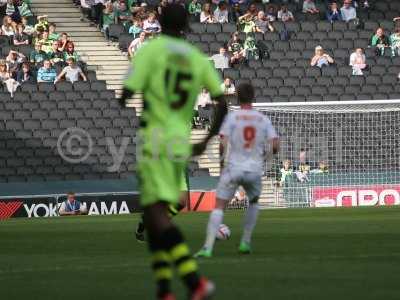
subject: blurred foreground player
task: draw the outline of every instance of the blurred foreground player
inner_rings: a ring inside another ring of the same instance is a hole
[[[272,149],[272,153],[275,154],[279,152],[279,140],[276,132],[269,118],[258,111],[252,108],[252,101],[254,98],[254,90],[251,84],[243,83],[237,89],[238,98],[240,105],[240,109],[229,113],[224,122],[220,133],[221,141],[220,151],[222,156],[227,149],[227,153],[228,161],[225,167],[222,159],[221,167],[223,168],[217,189],[217,197],[215,209],[211,212],[207,228],[207,234],[205,243],[202,249],[196,253],[195,257],[211,257],[217,232],[222,223],[225,207],[234,196],[238,187],[242,186],[246,192],[249,202],[249,206],[246,212],[244,219],[243,233],[239,248],[240,253],[247,254],[251,252],[251,247],[250,245],[252,233],[257,221],[259,206],[258,202],[262,187],[262,176],[266,150],[266,146],[270,144]]]
[[[179,212],[185,208],[188,204],[190,200],[190,193],[188,187],[188,178],[182,174],[182,178],[180,183],[181,189],[180,187],[181,194],[179,200],[177,204],[169,204],[168,207],[168,213],[170,217],[171,218],[172,218],[179,214]],[[144,214],[142,213],[139,221],[136,227],[135,234],[136,240],[139,242],[145,242],[145,231],[144,218]]]
[[[152,255],[152,267],[158,287],[157,295],[158,299],[169,300],[176,299],[169,288],[173,274],[172,263],[189,291],[189,299],[194,300],[208,299],[214,292],[214,285],[209,280],[199,276],[197,263],[193,258],[180,230],[172,223],[168,213],[168,204],[177,204],[181,190],[181,177],[186,168],[187,160],[192,154],[197,155],[202,153],[211,137],[217,134],[226,112],[226,105],[223,100],[220,78],[205,55],[181,38],[187,26],[187,12],[180,4],[170,4],[163,8],[160,21],[163,31],[161,37],[150,41],[138,51],[133,61],[133,67],[126,81],[123,95],[121,99],[122,104],[136,92],[143,92],[144,106],[139,134],[142,140],[141,156],[138,160],[137,169],[140,180],[141,203],[144,211],[144,222],[147,233],[149,249]],[[193,116],[193,108],[198,95],[204,85],[218,103],[216,110],[215,122],[205,140],[201,143],[191,146],[190,141],[191,130],[189,125]]]

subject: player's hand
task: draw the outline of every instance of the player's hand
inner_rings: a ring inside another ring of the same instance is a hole
[[[192,152],[193,156],[198,156],[202,154],[205,150],[207,146],[207,143],[202,142],[200,143],[194,144],[192,148]]]

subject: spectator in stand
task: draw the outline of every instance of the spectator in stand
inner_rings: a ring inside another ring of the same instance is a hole
[[[274,27],[272,26],[271,22],[265,15],[264,11],[259,11],[257,17],[255,21],[255,28],[256,32],[260,32],[264,34],[264,33],[268,31],[272,32],[274,31]]]
[[[189,14],[197,19],[198,19],[202,11],[201,3],[198,2],[198,0],[193,0],[189,3],[188,10]]]
[[[34,73],[31,69],[30,65],[28,62],[24,62],[22,65],[21,69],[17,74],[17,80],[20,84],[27,83],[36,83],[36,79]]]
[[[244,49],[246,53],[246,59],[249,60],[258,60],[259,58],[259,50],[257,47],[256,41],[254,36],[252,35],[248,35],[244,43]]]
[[[250,33],[255,32],[256,28],[255,21],[254,23],[253,17],[251,13],[246,13],[246,14],[240,17],[239,20],[239,24],[242,30],[241,31],[247,34],[248,33]]]
[[[65,49],[67,45],[70,41],[69,37],[67,33],[63,32],[61,35],[61,37],[59,43],[59,51],[63,52]]]
[[[0,0],[0,15],[2,16],[6,14],[6,12],[7,0]],[[0,28],[0,32],[1,34],[1,30]]]
[[[140,19],[136,18],[133,19],[133,24],[130,28],[129,30],[129,34],[131,34],[134,38],[135,40],[138,37],[143,30],[143,25]]]
[[[132,41],[128,48],[128,53],[130,57],[133,57],[139,49],[143,46],[146,41],[146,31],[145,33],[144,31],[140,33],[139,37]]]
[[[214,12],[214,17],[217,23],[228,23],[228,15],[229,15],[226,3],[222,1],[223,2],[220,2]]]
[[[314,169],[309,172],[312,174],[319,174],[321,175],[330,173],[329,172],[329,165],[325,162],[327,161],[321,160],[323,161],[320,161],[317,169]]]
[[[320,68],[324,67],[325,66],[329,66],[329,65],[334,63],[334,62],[333,58],[326,53],[325,53],[323,48],[321,46],[317,46],[315,49],[315,54],[311,60],[310,66],[316,66]]]
[[[117,23],[123,25],[126,29],[127,30],[129,29],[130,21],[132,17],[132,13],[127,9],[127,6],[125,2],[119,2],[118,7],[116,11],[116,15]]]
[[[3,20],[3,24],[1,28],[2,34],[10,37],[14,35],[15,33],[15,27],[16,25],[12,20],[10,16],[4,16]]]
[[[281,22],[295,21],[295,19],[292,12],[287,9],[289,8],[285,5],[282,5],[281,9],[278,12],[277,16],[278,20],[283,21]]]
[[[28,36],[32,36],[35,32],[35,31],[34,27],[29,24],[28,19],[27,17],[22,17],[21,19],[22,23],[24,26],[24,33],[28,35]]]
[[[399,17],[395,17],[393,20],[394,23],[395,21],[395,27],[396,27],[400,26],[400,15]]]
[[[343,6],[340,10],[343,21],[348,22],[357,18],[357,14],[356,10],[352,5],[352,4],[351,0],[344,0],[344,2]]]
[[[274,6],[270,5],[267,9],[266,17],[268,21],[272,23],[273,22],[275,22],[277,18],[277,14]]]
[[[47,59],[49,59],[53,66],[57,66],[61,67],[64,66],[65,63],[64,58],[64,53],[60,51],[59,50],[59,41],[53,41],[52,47],[51,51],[47,54]]]
[[[109,33],[109,26],[115,23],[115,19],[116,17],[114,11],[114,7],[112,3],[111,2],[107,2],[103,11],[102,16],[102,33],[103,31],[105,37],[108,41],[110,40]],[[130,29],[129,32],[130,34]]]
[[[159,17],[161,17],[163,9],[163,8],[167,6],[168,2],[168,0],[161,0],[158,6],[157,7],[157,13]]]
[[[2,60],[0,60],[0,83],[2,83],[6,85],[8,91],[11,95],[12,98],[14,93],[15,92],[19,85],[19,83],[13,78],[12,77],[8,69],[6,61]]]
[[[198,96],[197,101],[195,106],[195,110],[198,110],[198,107],[204,107],[209,104],[212,104],[212,100],[210,94],[207,90],[206,88],[203,88],[201,93]]]
[[[61,80],[64,76],[66,80],[72,83],[79,81],[80,76],[81,77],[83,81],[87,81],[87,78],[80,67],[77,65],[73,57],[69,57],[67,60],[67,65],[56,78],[54,82],[55,84]]]
[[[228,43],[228,51],[232,53],[236,52],[243,53],[243,57],[244,56],[244,52],[243,41],[241,41],[239,36],[239,32],[234,32],[231,36],[231,38]]]
[[[400,55],[399,51],[400,47],[400,27],[397,27],[395,30],[395,32],[391,34],[390,39],[389,38],[390,45],[392,52],[392,56]]]
[[[24,45],[28,45],[29,43],[29,36],[24,33],[24,27],[22,23],[19,23],[17,26],[17,30],[13,38],[13,44],[16,46]]]
[[[336,21],[343,21],[342,14],[341,16],[341,11],[339,10],[338,5],[336,2],[332,2],[329,9],[327,10],[326,15],[328,21],[332,23]]]
[[[229,16],[229,20],[232,22],[237,23],[239,22],[239,19],[243,14],[240,7],[239,3],[235,3],[231,8]]]
[[[14,22],[19,23],[21,22],[21,17],[29,17],[33,16],[28,4],[24,1],[21,0],[17,1],[10,0],[7,5],[6,12],[6,14],[10,16],[13,20]]]
[[[221,89],[223,90],[225,96],[226,95],[234,95],[236,92],[236,90],[235,86],[232,81],[231,78],[227,77],[226,77],[221,85]]]
[[[1,83],[5,83],[9,78],[10,80],[10,74],[7,69],[7,65],[5,60],[4,59],[0,59],[0,81]]]
[[[157,34],[161,33],[161,26],[156,17],[155,13],[150,13],[147,19],[147,20],[144,21],[143,25],[143,29],[146,34]]]
[[[48,39],[53,42],[54,41],[58,41],[60,38],[60,34],[56,32],[56,24],[54,23],[49,23],[49,34]]]
[[[76,50],[75,52],[74,45],[74,43],[70,41],[69,43],[68,41],[66,48],[64,52],[64,61],[67,61],[70,57],[74,58],[75,62],[79,63],[80,61],[80,57]]]
[[[389,40],[387,36],[385,35],[384,30],[384,29],[380,27],[380,28],[377,29],[375,34],[372,36],[371,41],[371,46],[376,47],[376,54],[379,56],[383,56],[385,51],[385,47],[389,47]]]
[[[230,61],[231,65],[238,64],[239,64],[245,61],[246,52],[244,48],[243,42],[239,39],[239,34],[240,33],[237,32],[233,33],[229,42],[228,43],[228,50],[232,55],[230,59]]]
[[[94,0],[94,4],[92,7],[92,12],[91,12],[94,23],[98,24],[99,28],[101,29],[103,25],[103,11],[108,0]],[[129,4],[129,1],[128,2]]]
[[[38,40],[38,42],[42,44],[42,50],[47,53],[49,53],[51,51],[52,45],[52,40],[49,39],[49,32],[47,31],[43,31],[43,32]]]
[[[366,67],[366,57],[364,53],[362,48],[357,48],[350,56],[349,63],[350,67],[351,65],[353,70],[352,74],[355,75],[363,75],[363,71]]]
[[[82,15],[80,19],[82,21],[84,21],[84,17],[85,17],[92,22],[91,23],[92,26],[94,23],[92,21],[93,20],[92,15],[92,7],[94,4],[94,0],[80,0],[80,7]]]
[[[49,60],[45,60],[43,63],[43,67],[39,68],[37,75],[37,82],[40,83],[54,83],[57,77],[57,73],[55,68],[53,68],[50,61]]]
[[[42,49],[42,45],[40,42],[36,42],[35,45],[35,47],[33,51],[31,51],[30,56],[30,62],[36,66],[41,66],[43,62],[43,61],[47,59],[47,55]]]
[[[252,14],[251,15],[253,19],[253,20],[257,17],[258,11],[257,6],[253,3],[251,4],[250,4],[247,12],[248,14]]]
[[[201,11],[200,18],[200,23],[215,23],[217,22],[214,16],[211,11],[211,7],[210,3],[205,3],[203,6],[202,13]]]
[[[319,14],[319,11],[316,6],[314,0],[304,0],[303,5],[303,13],[314,14]]]
[[[230,67],[229,62],[230,64],[230,59],[225,48],[226,47],[221,47],[218,54],[213,55],[211,58],[214,62],[214,65],[216,69],[225,69]]]
[[[34,26],[35,31],[38,32],[42,32],[46,30],[48,30],[48,17],[47,15],[37,16],[38,23]]]
[[[280,187],[284,186],[285,182],[286,182],[287,178],[293,175],[293,169],[292,164],[290,160],[286,160],[284,161],[283,162],[282,167],[280,170],[280,174],[278,184]]]
[[[6,57],[7,69],[11,76],[11,77],[16,78],[16,75],[21,66],[24,61],[26,61],[26,57],[21,53],[18,52],[14,50],[10,50],[8,56]]]
[[[147,4],[144,2],[140,4],[140,6],[133,9],[133,15],[135,18],[139,18],[140,20],[144,20],[148,17]]]

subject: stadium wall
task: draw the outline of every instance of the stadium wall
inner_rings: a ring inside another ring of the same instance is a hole
[[[0,184],[0,220],[21,217],[33,218],[42,217],[57,217],[60,204],[66,199],[66,193],[70,191],[75,192],[78,200],[86,204],[89,215],[109,215],[128,214],[140,212],[138,184],[136,177],[132,177],[125,180],[104,180],[82,181],[67,181],[40,183],[14,183]],[[215,201],[215,193],[214,189],[218,178],[208,177],[197,177],[195,178],[190,178],[190,200],[186,211],[208,211],[213,208]]]

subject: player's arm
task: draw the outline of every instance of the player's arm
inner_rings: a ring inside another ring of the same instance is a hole
[[[132,65],[125,81],[122,95],[119,99],[119,102],[122,107],[126,107],[126,100],[129,99],[136,93],[144,90],[145,85],[147,81],[148,70],[152,69],[150,68],[151,61],[147,59],[152,55],[148,53],[152,50],[145,46],[138,51],[133,60]]]

